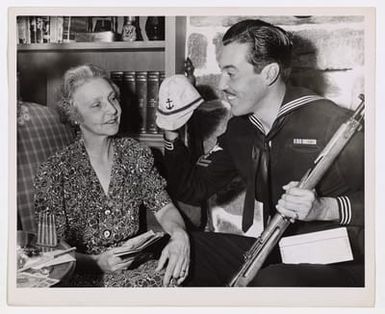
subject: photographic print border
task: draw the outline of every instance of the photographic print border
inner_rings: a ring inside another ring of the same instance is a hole
[[[38,8],[10,8],[9,13],[9,34],[8,51],[9,61],[8,65],[9,73],[9,172],[9,237],[8,260],[8,303],[14,305],[60,305],[155,306],[212,306],[216,305],[225,306],[373,306],[375,291],[374,232],[374,136],[375,98],[374,94],[375,76],[375,9],[358,7],[330,8],[325,7],[295,8],[245,8],[133,8]],[[131,15],[187,15],[191,16],[228,15],[284,15],[302,15],[359,15],[365,17],[365,95],[367,103],[365,117],[365,209],[365,288],[200,288],[66,288],[32,289],[16,287],[16,183],[16,34],[15,15],[87,15],[124,15],[125,11]]]

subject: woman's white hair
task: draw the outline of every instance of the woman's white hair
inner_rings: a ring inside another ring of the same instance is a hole
[[[75,126],[77,122],[80,118],[76,109],[73,104],[73,96],[75,91],[81,86],[90,80],[97,78],[101,78],[107,81],[111,86],[119,98],[120,93],[119,88],[110,78],[105,70],[95,65],[91,64],[84,64],[71,68],[65,72],[60,100],[58,101],[57,105],[59,112],[63,115],[65,119]]]

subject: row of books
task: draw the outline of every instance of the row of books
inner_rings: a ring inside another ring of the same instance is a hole
[[[127,17],[121,16],[17,16],[17,43],[21,44],[42,43],[61,43],[72,42],[95,41],[108,41],[123,40],[121,35],[124,30],[124,25],[127,21]],[[131,17],[134,18],[132,27],[136,30],[135,40],[155,40],[146,36],[146,32],[141,31],[149,17],[140,17]]]
[[[74,41],[76,32],[85,32],[89,31],[89,20],[80,17],[60,16],[17,16],[17,42],[20,44],[43,43],[60,43]]]
[[[160,84],[161,84],[165,77],[165,71],[112,71],[110,74],[111,79],[120,89],[121,96],[122,116],[121,126],[123,127],[123,131],[129,130],[134,132],[156,134],[161,133],[155,122],[156,116],[156,110],[158,106],[158,97]]]

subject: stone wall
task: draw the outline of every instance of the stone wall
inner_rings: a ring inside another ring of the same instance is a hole
[[[242,17],[236,16],[192,16],[188,18],[187,35],[187,52],[195,67],[195,73],[198,85],[209,85],[220,98],[220,93],[217,89],[220,71],[215,58],[220,48],[220,40],[226,30],[234,23],[246,18],[259,18],[279,26],[292,33],[294,38],[295,47],[291,82],[295,85],[305,86],[333,100],[339,105],[349,108],[355,107],[358,103],[358,94],[364,92],[364,17],[356,16],[310,16],[306,17],[284,16],[246,16]]]
[[[197,87],[206,99],[221,98],[221,93],[217,88],[220,76],[220,70],[217,64],[216,58],[221,48],[220,42],[223,35],[228,28],[237,21],[247,18],[258,18],[279,26],[292,33],[295,46],[292,73],[290,80],[292,84],[307,87],[324,96],[331,99],[343,107],[354,109],[359,103],[358,95],[364,92],[364,18],[357,16],[346,17],[320,16],[297,17],[293,16],[256,16],[250,17],[228,16],[193,16],[188,18],[186,50],[195,67],[195,74],[197,81]],[[215,231],[243,234],[241,227],[241,217],[245,192],[243,183],[238,178],[225,189],[210,200],[210,204],[208,229]],[[206,152],[215,145],[216,137],[225,130],[229,116],[227,116],[208,139],[206,139],[204,147]],[[256,209],[253,226],[246,235],[257,236],[262,229],[260,204],[256,204]]]

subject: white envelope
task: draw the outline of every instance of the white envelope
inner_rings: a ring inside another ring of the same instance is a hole
[[[338,228],[315,232],[285,237],[280,240],[279,245],[280,250],[283,263],[288,264],[310,263],[313,264],[328,264],[354,260],[346,228],[344,227]]]

